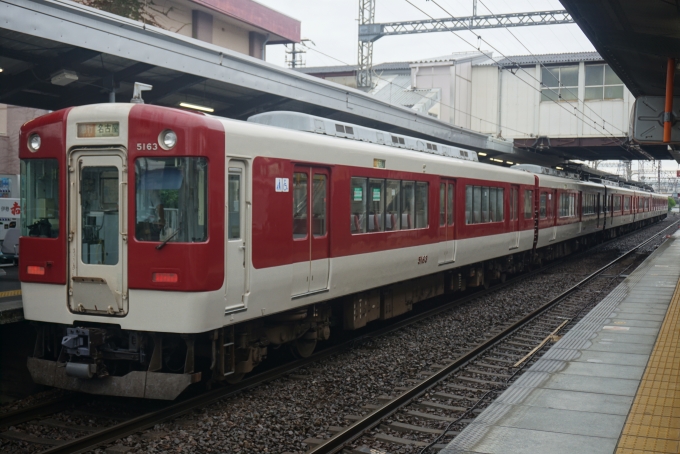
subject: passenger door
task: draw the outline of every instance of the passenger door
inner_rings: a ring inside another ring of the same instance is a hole
[[[291,294],[293,297],[326,290],[328,286],[329,270],[329,215],[330,211],[329,202],[330,175],[328,169],[316,167],[295,166],[292,183],[293,203],[293,274]]]
[[[244,161],[230,160],[227,164],[228,169],[227,176],[226,214],[227,218],[226,247],[225,261],[226,277],[225,302],[225,313],[236,312],[247,308],[248,280],[248,253],[247,224],[250,210],[247,197],[246,167]]]
[[[128,311],[127,278],[126,274],[127,244],[127,171],[123,153],[117,150],[101,151],[79,151],[71,156],[69,166],[72,170],[69,174],[69,275],[69,306],[72,312],[124,316]]]
[[[440,244],[439,253],[439,264],[442,265],[455,262],[456,253],[455,230],[455,181],[442,179],[440,185],[440,208],[439,231]]]
[[[510,250],[519,248],[520,237],[519,214],[519,187],[513,184],[510,189],[509,212],[509,221],[510,231],[514,233],[511,238]]]

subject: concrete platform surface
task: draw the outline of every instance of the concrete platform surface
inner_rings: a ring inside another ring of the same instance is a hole
[[[624,428],[632,424],[629,416],[643,379],[649,375],[650,354],[658,348],[657,338],[672,300],[680,299],[680,289],[676,295],[680,274],[680,230],[663,244],[525,373],[446,447],[440,454],[482,453],[527,454],[531,453],[580,454],[611,454],[615,452]]]

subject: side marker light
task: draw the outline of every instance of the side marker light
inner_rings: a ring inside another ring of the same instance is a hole
[[[177,283],[178,281],[178,275],[175,273],[153,273],[152,276],[152,281],[156,283]]]
[[[29,266],[31,265],[27,266],[27,274],[32,275],[44,275],[45,273],[45,268],[41,266]]]

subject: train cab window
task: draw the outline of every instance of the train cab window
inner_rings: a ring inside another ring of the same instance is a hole
[[[403,181],[401,188],[401,207],[402,211],[401,220],[401,229],[415,229],[415,182],[411,181]]]
[[[323,174],[314,174],[313,178],[312,205],[312,234],[316,237],[321,237],[326,235],[327,227],[327,176]]]
[[[367,182],[367,178],[352,178],[351,181],[350,195],[351,213],[351,234],[366,233],[366,202]]]
[[[60,230],[59,219],[59,167],[57,159],[27,159],[21,161],[21,175],[20,184],[21,188],[20,203],[21,210],[20,215],[21,235],[25,236],[49,238],[57,238]]]
[[[308,213],[308,174],[304,172],[294,172],[293,177],[293,239],[302,239],[307,237],[308,231],[308,221],[307,217]]]
[[[544,192],[540,194],[539,213],[539,218],[541,219],[545,219],[548,217],[547,214],[547,198],[548,194]]]
[[[368,232],[379,232],[384,230],[384,222],[383,218],[384,208],[384,189],[385,181],[382,179],[368,179],[368,219],[367,228]]]
[[[138,158],[135,162],[135,189],[136,219],[135,236],[138,241],[206,242],[208,235],[207,195],[208,181],[208,162],[206,158],[198,157],[174,157],[172,158]]]
[[[228,230],[227,234],[229,240],[234,239],[240,239],[241,235],[240,231],[241,221],[240,211],[241,209],[240,203],[241,183],[241,174],[234,172],[230,168],[228,178],[228,198],[227,202],[228,206]],[[233,169],[239,172],[240,172],[240,169]]]
[[[386,180],[385,201],[385,230],[390,231],[399,230],[401,221],[399,204],[400,198],[400,180]]]
[[[416,215],[416,219],[415,228],[424,228],[428,227],[428,188],[429,184],[426,182],[416,182],[415,201]]]
[[[80,169],[81,229],[81,259],[84,264],[114,265],[118,264],[119,216],[119,187],[118,168],[114,166],[85,166]],[[164,213],[160,211],[158,222],[164,225]]]
[[[533,219],[533,190],[524,190],[524,219]]]

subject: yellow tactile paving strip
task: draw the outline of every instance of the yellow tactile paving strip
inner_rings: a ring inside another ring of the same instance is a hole
[[[680,453],[680,280],[674,293],[656,342],[617,446],[616,454],[661,453]]]
[[[9,291],[4,291],[0,292],[0,298],[10,297],[15,296],[19,296],[23,293],[22,292],[21,290],[13,290]]]

